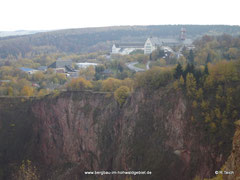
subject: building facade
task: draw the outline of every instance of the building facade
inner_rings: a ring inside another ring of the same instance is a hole
[[[60,59],[56,61],[55,62],[48,66],[48,68],[52,68],[53,69],[57,72],[62,72],[60,73],[69,72],[74,72],[74,69],[72,67],[72,60],[62,60]]]
[[[151,37],[147,39],[144,45],[144,54],[149,54],[151,53],[158,48],[161,48],[166,49],[166,48],[170,49],[170,47],[182,45],[188,47],[186,46],[191,46],[192,42],[192,40],[190,39],[186,39],[182,40],[178,39],[164,38]]]
[[[76,63],[76,65],[77,65],[79,69],[85,69],[91,66],[95,66],[93,67],[100,65],[97,63],[93,63],[86,62],[82,63]]]
[[[127,55],[136,50],[142,50],[143,52],[144,48],[144,43],[123,43],[119,44],[115,43],[114,45],[113,43],[112,50],[112,54],[116,54]]]
[[[30,74],[34,74],[34,73],[38,72],[38,70],[24,67],[23,67],[19,68],[19,69],[26,73]]]
[[[112,49],[112,54],[119,54],[126,55],[136,50],[143,50],[144,52],[144,54],[149,54],[151,53],[158,48],[165,49],[163,50],[170,51],[168,50],[172,48],[170,47],[179,46],[183,46],[192,48],[192,42],[194,42],[190,39],[186,39],[186,29],[184,28],[182,28],[180,32],[180,36],[177,38],[165,38],[151,37],[147,38],[147,39],[144,44],[139,43],[117,44],[113,44]]]

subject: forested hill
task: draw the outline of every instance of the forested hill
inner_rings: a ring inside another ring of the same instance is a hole
[[[187,31],[187,37],[195,39],[200,36],[205,34],[216,35],[225,33],[232,35],[240,35],[240,26],[212,25],[156,25],[154,26],[117,26],[111,27],[89,28],[71,29],[54,31],[22,36],[8,37],[0,38],[0,58],[6,58],[10,56],[17,57],[19,56],[24,57],[28,56],[29,57],[40,54],[46,54],[59,52],[72,53],[90,52],[97,51],[109,51],[111,46],[114,41],[135,42],[144,42],[148,36],[167,37],[178,38],[179,36],[180,30],[183,26]]]

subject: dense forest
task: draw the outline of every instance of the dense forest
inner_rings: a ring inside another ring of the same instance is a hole
[[[54,53],[58,52],[71,53],[77,53],[101,51],[105,51],[109,52],[112,45],[114,41],[123,42],[145,42],[147,38],[151,36],[162,37],[179,38],[180,30],[182,28],[186,28],[187,32],[187,37],[193,39],[200,37],[205,34],[213,35],[217,35],[221,34],[226,33],[230,35],[240,35],[240,26],[208,25],[156,25],[154,26],[124,26],[114,27],[92,28],[73,29],[67,30],[61,30],[49,32],[45,32],[31,35],[20,36],[6,37],[0,38],[0,58],[15,57],[32,57],[36,55]]]

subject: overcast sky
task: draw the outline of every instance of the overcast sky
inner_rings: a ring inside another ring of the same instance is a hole
[[[1,1],[0,18],[0,31],[25,30],[46,30],[89,27],[94,27],[120,25],[148,25],[171,24],[215,24],[240,25],[240,2],[237,0],[160,0],[4,0]]]

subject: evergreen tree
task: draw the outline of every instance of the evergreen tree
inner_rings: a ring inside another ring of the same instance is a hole
[[[174,77],[177,79],[181,77],[182,74],[183,76],[183,72],[182,67],[180,63],[179,62],[175,70]]]
[[[193,71],[193,74],[196,80],[197,84],[199,84],[200,80],[200,79],[202,76],[202,71],[199,69],[197,69]]]
[[[189,72],[194,74],[195,72],[195,68],[193,64],[190,64],[190,71]]]
[[[105,67],[101,65],[97,66],[95,66],[95,71],[96,73],[100,73],[104,71],[105,69]]]
[[[186,79],[187,74],[190,73],[194,74],[195,70],[194,71],[195,68],[193,64],[188,63],[183,73],[184,79]]]
[[[208,69],[208,65],[206,64],[204,68],[204,74],[208,75],[209,73]]]
[[[123,72],[123,68],[121,64],[119,63],[117,67],[117,70],[121,72]]]
[[[194,54],[192,48],[189,53],[188,60],[189,63],[193,64],[194,62]]]
[[[206,61],[207,64],[211,62],[212,62],[211,57],[212,56],[208,53]]]

